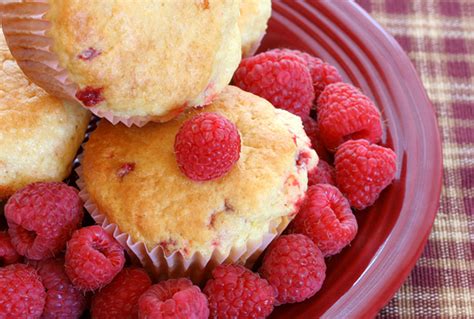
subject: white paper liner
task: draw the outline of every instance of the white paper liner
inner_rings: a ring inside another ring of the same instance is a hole
[[[210,276],[212,269],[216,266],[223,263],[235,263],[244,264],[250,268],[260,255],[271,242],[285,230],[291,220],[286,217],[282,218],[278,225],[271,225],[271,231],[265,234],[259,239],[249,240],[243,247],[233,247],[230,251],[228,255],[223,255],[216,249],[211,255],[207,257],[198,252],[195,253],[189,257],[185,257],[181,252],[176,251],[167,256],[161,246],[157,246],[150,250],[142,241],[135,242],[127,233],[122,232],[116,224],[110,222],[104,214],[101,214],[97,207],[92,201],[85,187],[82,175],[82,168],[80,165],[76,170],[78,177],[77,184],[80,190],[79,195],[84,202],[84,206],[96,223],[100,225],[120,243],[126,250],[132,259],[139,261],[154,279],[161,280],[171,278],[188,277],[195,283],[201,283]],[[82,161],[82,154],[78,159]]]
[[[168,114],[161,116],[138,116],[124,117],[115,115],[112,111],[100,109],[99,107],[86,108],[92,112],[92,113],[100,118],[103,118],[115,125],[119,123],[122,123],[128,127],[134,125],[138,127],[142,127],[150,122],[155,122],[162,123],[171,120],[176,117],[184,111],[186,107],[178,108],[180,109],[171,110]]]

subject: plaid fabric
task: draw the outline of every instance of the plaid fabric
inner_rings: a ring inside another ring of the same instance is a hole
[[[444,183],[439,211],[430,237],[424,252],[413,271],[399,291],[385,308],[379,313],[379,318],[447,318],[474,318],[474,225],[473,221],[474,209],[474,0],[359,0],[358,3],[395,37],[408,54],[416,68],[436,109],[443,145],[444,167]]]

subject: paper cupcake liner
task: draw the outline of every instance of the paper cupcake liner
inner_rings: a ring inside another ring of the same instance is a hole
[[[132,259],[141,263],[154,279],[158,280],[162,280],[170,278],[188,277],[195,283],[201,283],[210,276],[212,269],[219,264],[228,263],[237,263],[252,267],[253,264],[270,243],[285,230],[291,220],[285,217],[275,225],[271,225],[271,231],[262,235],[261,239],[249,240],[243,247],[233,247],[228,254],[224,255],[217,250],[207,257],[198,252],[186,258],[179,250],[167,255],[161,246],[158,245],[150,250],[142,241],[135,241],[126,233],[120,230],[117,224],[110,222],[105,215],[100,212],[98,208],[93,202],[85,187],[82,175],[82,168],[80,165],[76,170],[78,177],[77,184],[80,190],[79,195],[84,202],[84,206],[98,225],[100,225],[120,243],[126,250]],[[78,159],[82,161],[82,156]]]
[[[128,127],[130,127],[134,125],[138,127],[142,127],[148,123],[153,122],[161,123],[166,122],[173,119],[183,112],[187,107],[183,107],[171,111],[165,115],[161,116],[138,116],[124,117],[115,115],[114,113],[108,110],[104,110],[97,107],[93,107],[91,108],[86,108],[89,110],[95,115],[100,118],[103,118],[115,125],[119,123],[122,123]]]
[[[4,34],[11,52],[23,72],[36,84],[52,95],[65,99],[71,100],[75,100],[75,94],[77,87],[69,78],[66,70],[60,66],[58,56],[52,51],[53,41],[45,35],[50,27],[50,23],[44,17],[49,8],[48,0],[33,0],[28,2],[21,2],[7,3],[4,7],[4,12],[2,21]]]

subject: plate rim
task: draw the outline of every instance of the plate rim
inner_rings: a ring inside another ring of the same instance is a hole
[[[409,81],[406,85],[410,87],[412,94],[417,93],[423,95],[416,100],[418,106],[416,110],[427,121],[420,122],[424,129],[431,133],[425,139],[434,142],[431,146],[432,162],[430,167],[425,169],[433,172],[434,190],[434,196],[436,203],[426,206],[423,216],[427,218],[429,222],[421,225],[417,225],[417,230],[422,234],[417,244],[408,247],[411,257],[407,259],[394,259],[390,269],[398,269],[398,273],[383,277],[377,282],[372,279],[366,280],[375,284],[374,288],[369,291],[351,288],[321,316],[326,318],[348,315],[355,317],[374,317],[393,297],[403,284],[415,266],[422,253],[432,229],[436,215],[438,211],[442,188],[443,162],[441,140],[435,109],[427,94],[424,86],[414,66],[406,53],[393,36],[389,33],[358,4],[354,1],[332,1],[325,4],[333,11],[346,12],[355,20],[366,20],[367,24],[359,23],[353,32],[361,32],[363,27],[369,27],[364,31],[385,41],[375,41],[371,43],[384,51],[394,59],[384,61],[392,66],[394,70],[398,70],[397,65],[404,65],[405,76],[400,72],[399,78]],[[371,263],[371,267],[377,267],[378,257],[383,251],[392,248],[390,241],[393,231],[393,227],[391,232]],[[367,303],[360,308],[360,303],[354,303],[363,292],[365,300],[372,298],[373,302]],[[388,271],[380,267],[374,271],[381,272]],[[410,96],[413,103],[414,97]]]
[[[387,126],[387,141],[399,155],[397,176],[401,178],[397,188],[402,194],[391,191],[379,207],[387,211],[387,207],[396,203],[389,200],[402,200],[394,217],[390,217],[390,226],[385,229],[382,239],[378,239],[376,249],[371,251],[370,260],[347,287],[336,291],[335,298],[325,297],[320,309],[314,306],[311,300],[305,301],[305,305],[286,305],[282,313],[276,311],[275,318],[284,318],[289,315],[303,318],[320,316],[325,318],[344,317],[375,317],[381,308],[388,303],[406,279],[423,251],[438,211],[442,187],[442,150],[438,124],[435,110],[415,69],[408,56],[395,39],[353,0],[335,1],[307,1],[273,0],[276,23],[281,31],[288,25],[288,35],[284,35],[282,43],[289,41],[288,46],[305,47],[317,55],[322,48],[321,57],[340,66],[348,79],[363,90],[368,89],[388,120]],[[286,37],[297,35],[298,41]],[[312,38],[313,42],[305,43],[305,38]],[[269,49],[275,45],[263,45]],[[278,39],[278,34],[270,37]]]

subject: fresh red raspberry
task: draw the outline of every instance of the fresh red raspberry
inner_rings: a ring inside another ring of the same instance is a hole
[[[67,246],[65,258],[65,269],[68,276],[74,285],[85,291],[101,288],[110,283],[113,279],[122,269],[125,262],[124,251],[120,244],[100,226],[96,225],[94,226],[85,227],[75,231]]]
[[[207,319],[209,315],[209,311],[208,302],[206,297],[197,286],[194,286],[191,280],[184,278],[172,279],[158,283],[152,286],[140,297],[138,302],[139,310],[139,318],[186,319]]]
[[[325,161],[323,160],[319,160],[317,167],[308,173],[308,184],[309,186],[319,184],[325,184],[336,185],[335,180],[335,169]]]
[[[0,232],[0,267],[16,263],[20,261],[21,257],[16,251],[13,246],[11,242],[11,239],[8,233],[4,231]]]
[[[306,194],[305,201],[300,211],[293,221],[290,228],[290,232],[299,233],[310,237],[325,257],[338,253],[354,239],[358,228],[356,219],[352,212],[348,201],[336,187],[326,184],[317,184],[319,185],[310,186]]]
[[[276,107],[286,110],[303,118],[308,118],[314,96],[314,91],[310,73],[303,60],[291,54],[284,54],[272,51],[268,51],[242,60],[234,76],[234,84],[244,90],[250,92],[266,99]]]
[[[97,319],[120,318],[138,318],[138,299],[152,284],[151,280],[147,273],[142,268],[124,268],[113,280],[110,284],[103,288],[95,294],[92,300],[91,311],[92,318]]]
[[[204,112],[184,122],[177,135],[176,135],[174,147],[177,163],[182,172],[191,179],[197,181],[205,181],[218,178],[228,173],[240,157],[241,141],[239,133],[235,125],[223,116],[215,113]]]
[[[323,255],[311,239],[304,235],[300,234],[282,235],[274,241],[267,250],[264,257],[262,265],[259,271],[263,278],[267,279],[270,284],[275,288],[278,294],[274,305],[290,303],[300,302],[313,296],[321,287],[325,278],[326,267]]]
[[[355,139],[366,139],[373,143],[379,142],[382,135],[382,125],[380,112],[369,98],[362,93],[356,88],[349,84],[343,83],[335,83],[327,86],[321,94],[317,103],[317,110],[318,124],[323,143],[329,150],[334,150],[346,140]]]
[[[48,318],[79,318],[85,309],[86,305],[86,301],[85,297],[79,289],[73,286],[66,274],[64,268],[64,258],[59,258],[57,259],[50,259],[38,262],[35,266],[44,286],[46,290],[46,300],[42,316],[41,318],[47,319]]]
[[[257,274],[240,265],[220,265],[213,270],[212,274],[213,278],[208,281],[204,289],[204,293],[208,296],[210,312],[210,318],[266,318],[273,311],[273,307],[275,300],[275,291],[271,285]]]
[[[65,248],[67,242],[74,231],[80,226],[83,216],[82,203],[75,188],[69,186],[64,183],[52,182],[41,182],[31,184],[15,193],[8,201],[5,207],[5,214],[9,227],[9,233],[11,237],[13,246],[19,254],[33,260],[40,260],[52,257]]]
[[[396,171],[396,154],[390,149],[378,145],[372,144],[365,140],[346,141],[339,147],[335,155],[336,182],[339,188],[349,201],[350,205],[356,209],[361,210],[373,204],[379,196],[382,190],[388,186],[393,181]]]
[[[327,151],[321,140],[318,125],[316,121],[310,117],[309,117],[304,120],[303,121],[305,131],[307,135],[310,139],[312,146],[312,147],[317,153],[319,158],[326,160],[329,158],[328,152]]]
[[[45,304],[46,294],[44,287],[39,276],[33,267],[22,264],[15,264],[0,268],[0,318],[26,318],[24,319],[40,318]]]
[[[309,70],[311,75],[312,81],[314,87],[315,99],[317,99],[326,86],[333,83],[342,82],[342,78],[337,69],[333,66],[323,61],[322,60],[307,53],[296,50],[284,49],[277,49],[279,52],[287,54],[292,54],[299,57],[304,60]]]

